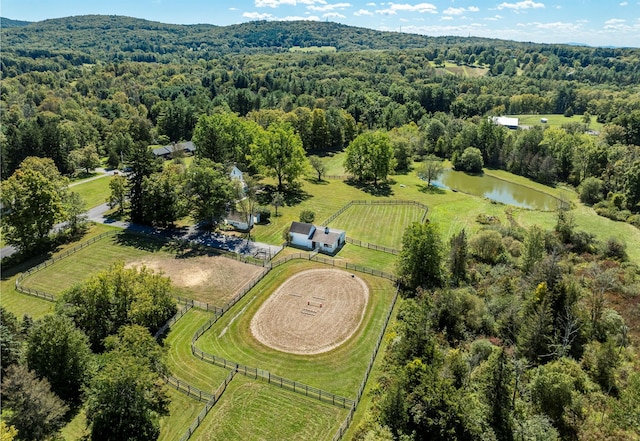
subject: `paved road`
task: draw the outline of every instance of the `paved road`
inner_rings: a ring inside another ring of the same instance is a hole
[[[251,256],[263,259],[273,257],[280,249],[280,247],[264,243],[248,241],[239,237],[212,232],[200,230],[195,227],[191,227],[187,229],[166,230],[156,229],[152,227],[134,224],[126,221],[118,221],[105,217],[105,213],[111,208],[105,203],[91,209],[86,213],[89,221],[100,223],[132,231],[161,236],[189,240],[218,249],[237,253],[246,256]],[[10,245],[0,249],[0,256],[3,258],[16,252],[15,248]],[[54,227],[55,230],[62,228],[65,224],[59,224]],[[90,179],[97,179],[98,177]]]

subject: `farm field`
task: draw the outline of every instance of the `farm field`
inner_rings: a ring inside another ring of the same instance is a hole
[[[190,440],[201,441],[214,439],[251,441],[270,440],[331,440],[335,433],[347,414],[348,410],[332,406],[279,388],[262,382],[252,380],[237,374],[229,385],[218,403],[214,406],[202,425],[195,432]]]
[[[368,243],[398,249],[402,248],[402,236],[406,228],[413,222],[419,222],[425,213],[424,209],[418,206],[410,205],[361,205],[353,204],[329,224],[333,227],[347,231],[347,236]]]
[[[544,126],[554,126],[558,127],[568,123],[576,123],[583,124],[583,115],[575,115],[571,117],[566,117],[561,114],[522,114],[518,115],[506,115],[509,117],[519,118],[519,125],[533,126],[537,125]],[[596,121],[595,116],[592,116],[589,126],[589,129],[599,131],[602,129],[603,124]],[[547,119],[547,123],[542,123],[540,119],[545,118]]]
[[[356,275],[364,280],[369,288],[369,299],[364,317],[361,324],[353,336],[342,345],[330,351],[314,355],[298,355],[285,353],[268,347],[258,342],[253,336],[250,328],[252,318],[277,287],[292,276],[304,270],[317,268],[324,269],[332,267],[312,262],[294,260],[275,268],[241,301],[230,310],[197,341],[196,346],[203,351],[241,364],[267,370],[274,374],[345,397],[350,398],[356,394],[376,340],[382,328],[384,317],[389,308],[395,289],[390,281],[358,273]]]
[[[23,280],[23,286],[44,291],[57,295],[77,283],[81,282],[91,275],[108,268],[117,261],[125,261],[125,265],[138,266],[144,265],[155,271],[161,271],[171,279],[177,295],[207,303],[222,305],[232,298],[234,293],[263,268],[243,263],[222,256],[197,253],[191,257],[179,254],[170,246],[156,241],[122,233],[114,236],[105,238],[50,266],[34,274]]]

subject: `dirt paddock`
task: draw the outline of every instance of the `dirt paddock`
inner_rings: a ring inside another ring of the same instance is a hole
[[[217,306],[221,306],[233,297],[249,280],[260,272],[262,268],[241,262],[221,256],[203,256],[184,258],[174,258],[162,256],[153,257],[136,260],[127,263],[127,267],[144,265],[151,270],[163,272],[165,276],[170,278],[174,286],[182,291],[182,295],[203,302],[207,302]]]
[[[263,344],[279,351],[296,354],[317,354],[329,351],[345,342],[358,328],[364,316],[369,295],[368,287],[362,279],[348,272],[334,269],[314,269],[301,272],[287,279],[263,304],[251,320],[251,330],[255,338]]]

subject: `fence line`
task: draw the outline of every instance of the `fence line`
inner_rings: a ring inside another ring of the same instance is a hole
[[[262,380],[285,389],[313,398],[326,403],[345,408],[353,406],[354,400],[344,397],[298,382],[273,374],[268,371],[257,368],[239,364],[217,356],[204,352],[192,345],[192,351],[193,355],[209,363],[228,369],[232,369],[237,373],[256,379]]]
[[[292,260],[299,259],[312,261],[332,266],[376,276],[396,282],[397,278],[395,275],[378,270],[334,259],[324,257],[317,255],[314,256],[310,254],[302,253],[297,253],[282,258],[270,263],[273,269],[274,268]]]
[[[24,287],[21,283],[25,278],[55,263],[60,260],[65,258],[98,241],[106,237],[115,235],[119,233],[119,231],[109,231],[96,236],[65,251],[58,256],[53,257],[21,274],[17,278],[15,282],[15,289],[19,292],[41,298],[55,303],[56,299],[53,294],[37,290]]]
[[[366,370],[355,401],[342,425],[341,425],[332,439],[332,441],[337,441],[341,440],[351,424],[356,408],[360,401],[367,383],[382,342],[386,333],[386,331],[399,295],[399,287],[397,287],[392,303],[385,318],[384,325],[379,335]]]
[[[187,441],[192,435],[202,422],[220,398],[226,389],[228,385],[233,379],[236,373],[233,369],[210,398],[203,409],[181,438],[180,437],[180,441]]]
[[[391,248],[360,241],[361,240],[354,239],[347,236],[346,238],[346,242],[357,246],[375,250],[395,255],[401,254],[399,250]]]

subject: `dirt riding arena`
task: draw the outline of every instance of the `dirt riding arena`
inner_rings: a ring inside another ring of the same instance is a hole
[[[185,258],[173,258],[160,256],[132,261],[127,263],[127,267],[144,265],[151,270],[163,272],[165,276],[169,277],[175,287],[181,289],[184,295],[195,300],[220,306],[230,300],[249,280],[262,271],[261,267],[243,263],[221,256],[201,256]]]
[[[296,354],[317,354],[329,351],[345,342],[358,328],[364,316],[369,295],[368,285],[360,278],[348,272],[334,269],[314,269],[301,272],[286,280],[264,303],[253,317],[251,323],[251,330],[255,338],[263,344],[280,351]]]

